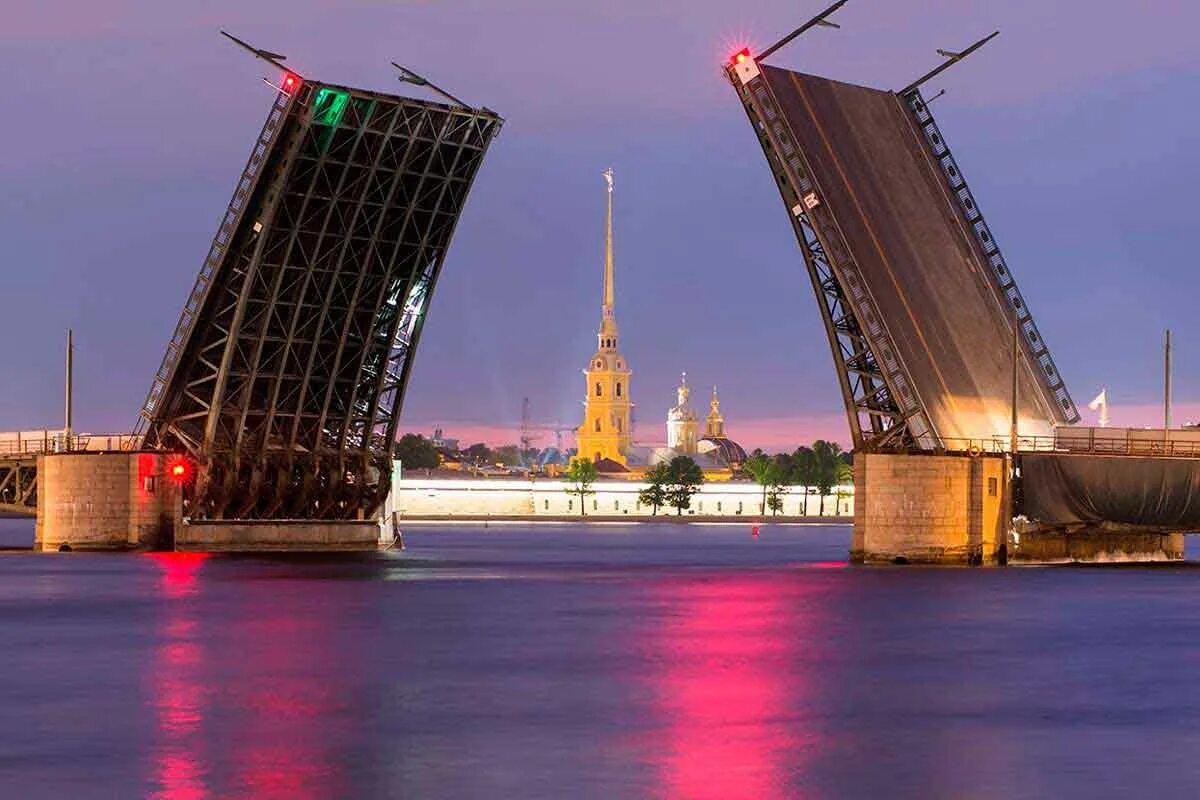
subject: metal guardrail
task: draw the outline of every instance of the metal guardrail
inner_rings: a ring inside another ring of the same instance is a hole
[[[1017,453],[1048,453],[1104,455],[1108,456],[1200,458],[1200,441],[1173,439],[1160,435],[1153,439],[1153,431],[1147,431],[1145,436],[1123,437],[1096,437],[1094,433],[1086,435],[1069,435],[1017,436]],[[1004,454],[1010,452],[1010,443],[1007,435],[981,438],[948,438],[943,440],[945,447],[938,452],[975,455],[992,454]]]
[[[142,436],[133,434],[81,434],[71,435],[69,443],[61,431],[57,432],[46,431],[40,436],[19,436],[9,439],[0,439],[0,457],[14,458],[31,457],[42,454],[70,452],[133,451],[141,446]]]
[[[230,244],[248,201],[257,183],[261,168],[267,158],[293,96],[280,90],[275,99],[274,103],[236,187],[177,323],[136,423],[135,433],[142,434],[157,411],[191,332],[200,313],[211,284]]]

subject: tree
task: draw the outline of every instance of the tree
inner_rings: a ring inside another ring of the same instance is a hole
[[[791,456],[792,468],[791,479],[793,483],[803,487],[803,498],[802,515],[807,516],[807,500],[810,491],[810,487],[816,483],[816,456],[811,447],[801,446]]]
[[[507,466],[519,466],[522,462],[519,447],[515,445],[504,445],[492,451],[492,459]]]
[[[767,507],[772,513],[772,515],[777,515],[783,509],[784,503],[782,497],[783,491],[783,487],[774,487],[772,491],[768,493],[766,503]]]
[[[568,494],[578,496],[580,501],[580,515],[585,516],[585,496],[595,493],[591,486],[598,476],[596,466],[592,461],[581,458],[576,458],[564,473],[564,477],[568,483],[573,484],[565,490]]]
[[[692,496],[697,493],[704,482],[703,472],[697,463],[687,456],[676,456],[669,462],[667,470],[668,482],[666,486],[668,503],[677,510],[677,515],[681,515],[683,510],[690,508],[690,501]]]
[[[845,463],[841,457],[841,447],[836,443],[818,439],[812,446],[816,464],[815,475],[815,482],[820,493],[820,507],[819,514],[823,515],[824,498],[839,481],[841,470]]]
[[[656,515],[659,508],[667,504],[668,500],[667,487],[671,479],[668,463],[660,462],[647,472],[644,479],[648,486],[639,492],[638,502],[652,507],[652,516]]]
[[[775,470],[775,462],[768,457],[760,450],[756,450],[746,461],[743,466],[743,470],[751,476],[762,488],[762,499],[760,505],[760,513],[765,513],[767,498],[767,488]]]
[[[489,463],[492,459],[492,454],[488,447],[482,443],[476,443],[469,446],[463,453],[464,458],[469,462],[477,466],[485,463]]]
[[[426,439],[420,434],[409,433],[403,435],[395,444],[393,450],[394,459],[400,460],[403,470],[430,469],[438,468],[440,462],[440,458],[432,442]]]

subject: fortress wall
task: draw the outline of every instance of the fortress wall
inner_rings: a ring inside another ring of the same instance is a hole
[[[560,516],[579,513],[579,497],[567,494],[567,482],[550,480],[490,479],[456,480],[412,478],[394,481],[392,502],[402,517],[443,516]],[[699,493],[693,497],[688,515],[741,517],[761,515],[762,488],[752,483],[724,481],[704,485]],[[652,508],[638,504],[637,495],[647,484],[634,481],[597,481],[592,487],[595,493],[584,498],[586,514],[638,518],[652,516]],[[846,486],[840,494],[826,495],[823,506],[818,494],[810,493],[807,499],[807,516],[847,516],[855,513],[853,488]],[[792,487],[785,496],[782,516],[803,516],[805,511],[804,488]],[[672,508],[660,508],[658,514],[675,514]]]

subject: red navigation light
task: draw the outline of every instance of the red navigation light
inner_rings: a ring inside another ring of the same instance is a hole
[[[743,63],[750,58],[750,49],[746,47],[734,54],[731,60],[732,64],[738,65]]]
[[[299,84],[299,80],[296,75],[286,72],[282,80],[282,88],[285,93],[292,94]]]
[[[189,461],[182,457],[178,457],[171,460],[167,466],[166,471],[171,480],[177,484],[182,484],[188,481],[191,475],[191,465]]]

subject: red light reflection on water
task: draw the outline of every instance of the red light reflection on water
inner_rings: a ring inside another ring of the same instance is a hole
[[[169,800],[227,796],[296,798],[342,796],[333,781],[343,764],[330,753],[330,736],[339,732],[334,719],[340,709],[333,686],[347,654],[329,641],[329,635],[340,629],[342,621],[304,590],[284,584],[264,589],[243,585],[237,598],[251,613],[202,602],[205,555],[168,553],[149,556],[158,566],[162,614],[157,633],[160,642],[149,667],[148,686],[156,723],[149,796]],[[208,749],[206,740],[220,739],[220,744]],[[234,730],[235,738],[220,735]]]
[[[652,662],[663,666],[651,679],[657,691],[657,712],[666,722],[665,740],[653,746],[666,748],[660,771],[663,796],[693,798],[764,798],[796,796],[796,786],[788,786],[788,777],[805,764],[819,743],[819,735],[803,728],[803,718],[788,711],[804,705],[812,684],[796,671],[792,661],[798,647],[810,646],[803,633],[810,627],[791,618],[798,606],[794,583],[784,593],[776,580],[740,579],[678,583],[666,598],[669,625],[654,632]]]
[[[160,589],[166,598],[177,598],[194,593],[197,588],[197,577],[209,555],[204,553],[187,553],[166,552],[148,554],[146,557],[157,563],[161,571],[160,578]]]
[[[152,797],[173,800],[192,800],[209,796],[202,765],[203,747],[201,731],[206,709],[206,696],[202,681],[203,653],[196,636],[200,624],[191,598],[199,589],[198,576],[207,557],[203,554],[157,553],[148,556],[160,569],[158,587],[163,598],[163,614],[158,633],[160,641],[151,666],[151,702],[156,712],[157,728]]]

